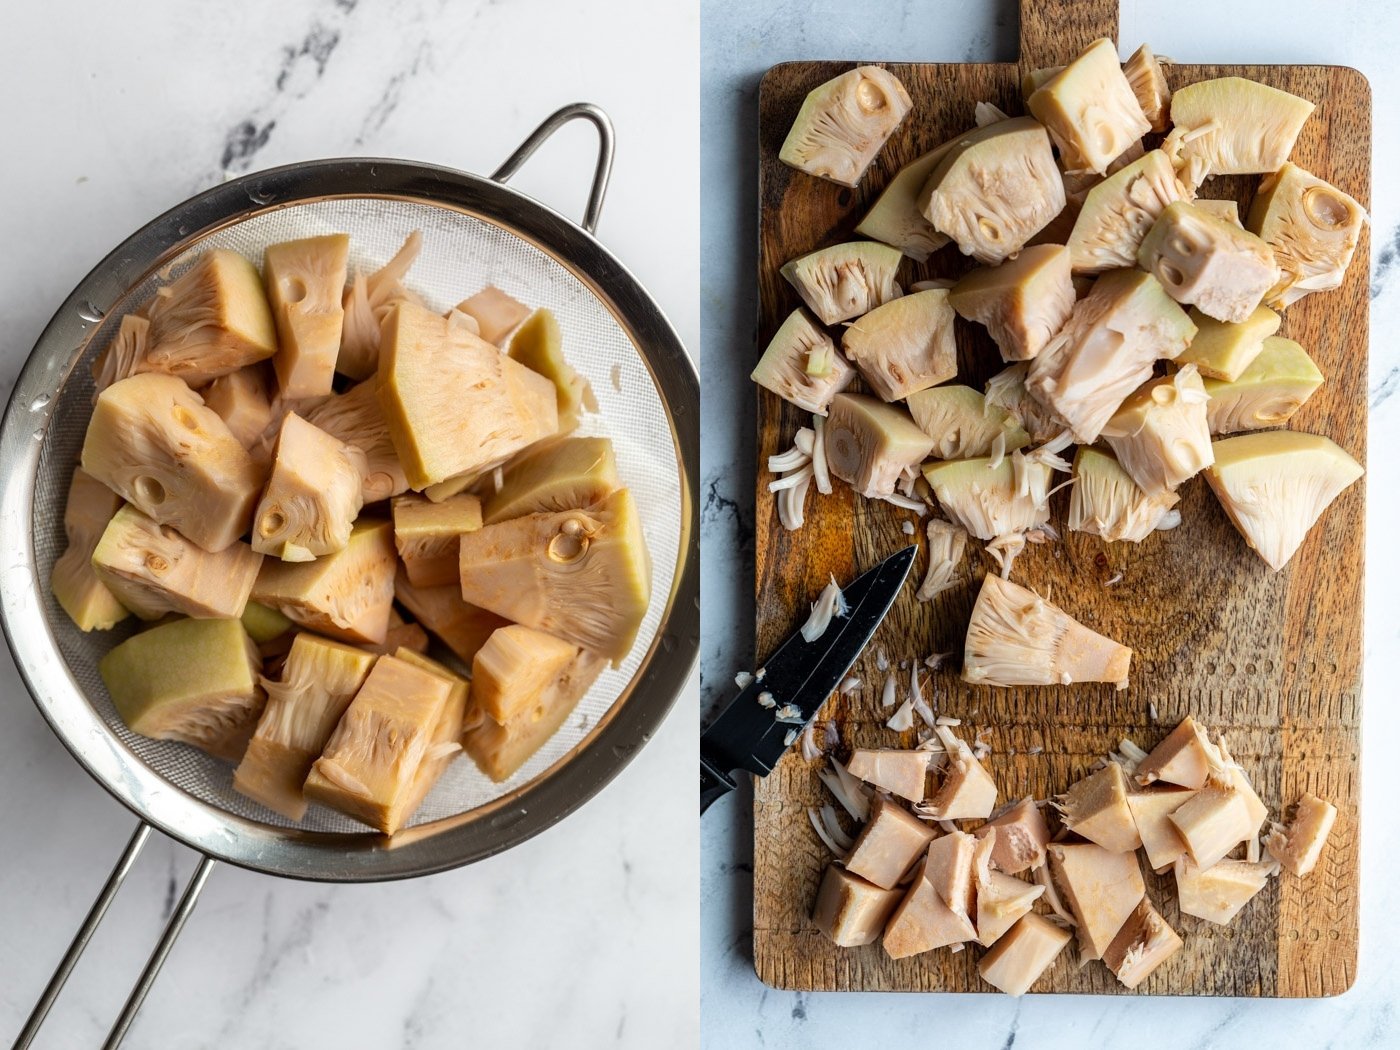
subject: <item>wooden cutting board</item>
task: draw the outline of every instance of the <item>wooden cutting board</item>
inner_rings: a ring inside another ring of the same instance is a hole
[[[964,685],[954,669],[937,671],[924,687],[939,714],[962,717],[965,737],[981,732],[994,749],[988,765],[1005,798],[1060,792],[1125,735],[1149,749],[1187,713],[1223,733],[1271,811],[1313,790],[1340,810],[1322,865],[1305,880],[1283,874],[1224,928],[1178,913],[1172,877],[1148,877],[1149,896],[1187,945],[1138,989],[1141,993],[1246,996],[1339,995],[1354,981],[1357,957],[1364,478],[1336,501],[1284,571],[1274,575],[1234,531],[1201,477],[1183,487],[1181,527],[1138,544],[1111,544],[1063,529],[1068,492],[1054,505],[1064,542],[1030,547],[1015,563],[1014,578],[1046,594],[1078,618],[1135,649],[1130,686],[997,689]],[[784,261],[846,239],[892,175],[907,162],[971,126],[979,99],[1021,114],[1020,72],[1066,61],[1097,37],[1117,38],[1117,0],[1021,1],[1021,64],[887,64],[910,92],[915,109],[854,191],[794,172],[776,158],[806,92],[857,62],[793,62],[772,68],[762,80],[760,99],[760,310],[756,356],[800,299],[777,272]],[[980,950],[938,951],[895,962],[878,946],[837,949],[807,918],[828,854],[808,824],[805,807],[832,801],[796,750],[756,785],[754,957],[759,978],[778,988],[809,990],[990,991],[975,971]],[[830,573],[842,581],[911,541],[900,526],[915,515],[853,496],[848,488],[808,497],[805,528],[788,534],[777,521],[765,459],[789,446],[805,415],[760,388],[756,544],[757,651],[767,654],[794,630]],[[1343,286],[1290,307],[1281,331],[1312,352],[1328,381],[1292,422],[1294,428],[1325,433],[1365,463],[1369,242],[1364,235]],[[1371,97],[1363,75],[1343,67],[1172,65],[1167,74],[1172,86],[1233,74],[1275,85],[1318,103],[1291,156],[1297,163],[1369,204]],[[842,746],[913,746],[916,736],[885,729],[875,652],[882,650],[895,662],[961,648],[965,624],[988,560],[974,540],[958,587],[927,605],[915,602],[910,584],[855,670],[866,684],[858,695],[830,698],[819,717],[838,723]],[[1100,963],[1077,969],[1065,951],[1036,991],[1121,993],[1125,990]],[[958,321],[960,381],[979,386],[1003,366],[983,329]],[[963,272],[966,262],[949,246],[921,266],[905,260],[900,283]],[[1212,179],[1201,195],[1237,198],[1244,213],[1258,179]]]

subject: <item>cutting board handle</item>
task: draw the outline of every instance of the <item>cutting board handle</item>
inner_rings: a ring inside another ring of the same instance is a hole
[[[1119,24],[1119,0],[1019,0],[1020,28],[1020,66],[1023,71],[1066,63],[1096,39],[1107,37],[1117,43]]]

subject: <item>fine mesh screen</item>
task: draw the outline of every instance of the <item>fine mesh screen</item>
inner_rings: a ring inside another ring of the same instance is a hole
[[[636,643],[619,668],[605,670],[562,729],[508,782],[496,786],[465,757],[453,762],[411,822],[417,824],[457,814],[482,805],[543,775],[585,737],[623,692],[659,632],[681,549],[681,482],[674,442],[658,391],[633,341],[599,299],[563,265],[506,229],[449,208],[423,203],[360,197],[306,202],[263,213],[203,238],[165,268],[163,276],[178,275],[202,251],[217,247],[234,249],[260,264],[265,246],[281,241],[341,231],[351,236],[351,270],[372,271],[394,254],[414,229],[423,232],[423,249],[404,283],[442,311],[490,283],[533,307],[549,307],[560,321],[568,362],[591,382],[601,412],[585,417],[578,434],[602,434],[612,438],[622,479],[635,495],[653,568],[651,600]],[[47,613],[56,642],[81,690],[115,735],[156,773],[203,801],[248,818],[285,826],[288,822],[232,790],[232,767],[185,745],[147,739],[129,731],[117,715],[96,668],[102,654],[133,631],[130,621],[115,631],[83,635],[45,591]],[[68,482],[78,460],[90,412],[93,384],[87,365],[115,334],[120,314],[115,310],[96,332],[59,395],[50,418],[35,487],[34,536],[38,577],[45,582],[65,543],[61,520]],[[297,827],[325,831],[363,832],[363,826],[317,805]],[[151,297],[161,281],[154,277],[131,291],[120,312],[130,311]]]

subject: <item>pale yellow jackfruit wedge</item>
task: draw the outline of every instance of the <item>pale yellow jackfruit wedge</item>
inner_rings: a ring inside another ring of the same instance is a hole
[[[505,468],[500,489],[489,491],[482,497],[481,515],[483,523],[490,524],[534,513],[560,511],[591,506],[600,502],[621,485],[611,440],[601,437],[570,437],[544,442],[513,459]]]
[[[1169,126],[1171,93],[1159,61],[1148,46],[1144,43],[1128,59],[1123,65],[1123,72],[1153,132],[1165,132]]]
[[[113,383],[135,374],[144,358],[149,339],[150,321],[145,317],[132,312],[122,317],[117,334],[93,363],[91,371],[94,379],[94,397]]]
[[[361,482],[367,459],[357,447],[346,444],[292,412],[284,418],[276,446],[271,474],[253,519],[252,549],[289,562],[304,562],[345,549],[354,522],[363,504]]]
[[[432,587],[453,584],[459,580],[459,536],[482,527],[481,502],[476,496],[462,493],[438,504],[412,494],[395,498],[392,506],[396,547],[408,577],[415,587]]]
[[[1177,89],[1172,97],[1170,111],[1173,130],[1165,146],[1170,153],[1178,147],[1188,183],[1194,187],[1209,176],[1236,174],[1265,174],[1277,171],[1287,159],[1303,125],[1316,107],[1311,102],[1272,87],[1240,77],[1228,77],[1194,83]]]
[[[1101,959],[1144,897],[1145,888],[1136,854],[1111,852],[1093,843],[1054,843],[1048,849],[1051,878],[1074,918],[1082,958]]]
[[[121,603],[142,619],[153,620],[172,612],[199,618],[241,618],[263,557],[239,541],[217,553],[205,551],[168,526],[163,526],[128,504],[111,519],[93,553],[92,567],[98,578]]]
[[[590,385],[587,380],[576,372],[564,357],[562,350],[562,334],[558,322],[551,311],[541,308],[533,313],[519,328],[511,338],[508,351],[511,358],[549,380],[555,387],[557,401],[558,429],[561,433],[575,430],[583,411],[596,412],[598,406]]]
[[[780,150],[778,159],[795,169],[849,187],[855,187],[880,149],[908,114],[913,106],[906,89],[893,74],[877,66],[860,66],[820,85],[808,93]]]
[[[425,760],[430,758],[441,719],[455,688],[450,679],[395,656],[379,657],[327,742],[323,755],[315,761],[303,787],[306,799],[323,803],[390,836],[400,829],[411,814],[416,779]]]
[[[1141,271],[1113,270],[1098,278],[1086,297],[1076,303],[1070,320],[1031,364],[1027,386],[1030,392],[1062,417],[1080,444],[1092,443],[1124,399],[1151,376],[1155,360],[1178,358],[1196,331],[1184,310],[1168,296],[1154,277]]]
[[[260,679],[268,701],[233,779],[233,789],[295,822],[303,818],[307,805],[302,786],[347,707],[363,684],[377,657],[359,649],[302,632],[297,634],[283,664],[280,680]]]
[[[1018,996],[1025,994],[1051,965],[1073,936],[1071,932],[1032,912],[1021,917],[978,961],[978,972],[987,983],[1007,994]]]
[[[1045,128],[1029,117],[1007,119],[970,132],[953,143],[920,192],[917,206],[933,227],[957,243],[959,250],[985,264],[997,264],[1018,252],[1065,207],[1064,187]]]
[[[804,310],[799,308],[792,313],[778,329],[751,375],[752,380],[792,404],[814,414],[825,415],[829,409],[832,398],[850,385],[856,373],[849,363],[837,352],[830,336],[813,322]]]
[[[1205,379],[1204,388],[1209,398],[1206,406],[1208,424],[1212,434],[1227,435],[1242,431],[1266,429],[1284,425],[1324,382],[1324,376],[1304,349],[1292,340],[1274,336],[1265,339],[1260,352],[1233,382]]]
[[[993,574],[987,574],[973,609],[965,641],[963,679],[969,683],[999,686],[1070,684],[1076,682],[1113,682],[1120,688],[1126,687],[1132,650],[1086,627],[1036,593]]]
[[[1127,398],[1103,429],[1102,435],[1113,450],[1120,465],[1149,496],[1172,490],[1214,462],[1207,416],[1208,395],[1194,365],[1187,365],[1175,374],[1150,381]]]
[[[1339,494],[1363,475],[1363,467],[1327,437],[1291,431],[1269,431],[1228,438],[1214,442],[1215,463],[1205,475],[1226,513],[1249,544],[1275,572],[1282,569],[1292,557],[1315,522]]]
[[[498,784],[508,779],[558,731],[607,664],[606,658],[581,649],[577,656],[546,689],[537,694],[536,702],[502,725],[487,717],[463,734],[463,746],[482,771]]]
[[[494,286],[488,286],[481,291],[459,303],[454,309],[476,320],[480,338],[500,347],[505,348],[507,338],[531,313],[530,308]]]
[[[405,821],[412,816],[448,767],[464,750],[461,743],[465,718],[470,705],[471,686],[468,681],[445,666],[413,650],[401,648],[393,655],[413,666],[439,676],[450,684],[451,690],[432,735],[432,745],[420,765],[412,785],[404,797]]]
[[[392,441],[377,392],[377,381],[372,377],[339,395],[335,395],[308,406],[304,412],[307,421],[346,444],[354,446],[364,453],[365,460],[361,482],[361,496],[365,505],[407,492],[409,486]]]
[[[1027,110],[1046,126],[1059,150],[1066,170],[1104,173],[1110,163],[1152,128],[1119,62],[1114,42],[1104,38],[1093,43],[1065,68],[1041,85],[1027,100]]]
[[[494,631],[509,624],[508,620],[488,610],[469,604],[462,599],[460,583],[428,588],[414,588],[401,566],[395,579],[395,598],[429,631],[440,640],[466,665],[470,665],[476,654]]]
[[[1221,925],[1228,924],[1248,902],[1264,888],[1275,869],[1272,863],[1252,863],[1242,860],[1224,859],[1207,869],[1201,869],[1183,852],[1173,862],[1178,903],[1181,913],[1197,917]]]
[[[178,376],[194,387],[272,356],[277,348],[275,328],[258,270],[237,252],[217,248],[200,256],[193,265],[170,285],[159,289],[147,312],[150,320],[146,349],[135,371],[156,372]]]
[[[1233,225],[1243,227],[1245,223],[1241,221],[1238,202],[1234,200],[1225,200],[1196,197],[1192,202],[1197,208]]]
[[[49,585],[59,604],[78,628],[85,632],[110,629],[129,615],[129,611],[96,575],[91,563],[92,555],[109,523],[121,505],[121,498],[80,468],[73,472],[64,513],[64,527],[68,547],[54,562]]]
[[[1179,365],[1195,364],[1203,377],[1210,379],[1234,381],[1247,369],[1263,349],[1265,341],[1276,333],[1281,324],[1281,317],[1267,307],[1259,306],[1241,323],[1221,322],[1207,316],[1194,307],[1188,312],[1192,321],[1197,327],[1197,333],[1177,360]]]
[[[1190,194],[1179,181],[1170,160],[1161,149],[1151,151],[1107,177],[1088,191],[1067,243],[1074,273],[1093,273],[1137,265],[1138,251],[1142,241],[1157,220],[1171,203],[1189,199]]]
[[[1283,309],[1312,292],[1339,287],[1357,246],[1362,228],[1369,219],[1358,201],[1289,161],[1284,163],[1279,170],[1263,179],[1248,215],[1247,227],[1270,245],[1280,269],[1280,279],[1265,298],[1269,305]]]
[[[252,451],[259,444],[272,423],[272,412],[263,365],[254,365],[215,379],[201,392],[206,406],[220,416],[245,449]]]
[[[432,502],[441,502],[473,489],[486,478],[490,477],[494,486],[494,470],[485,472],[475,471],[448,478],[441,482],[428,486],[421,493]],[[556,439],[545,439],[526,450],[531,453],[552,443]],[[512,457],[511,463],[518,457]]]
[[[1150,496],[1143,491],[1112,455],[1088,446],[1081,448],[1075,458],[1068,524],[1070,530],[1096,535],[1109,542],[1141,542],[1169,521],[1168,515],[1180,500],[1170,489]]]
[[[948,301],[947,289],[930,289],[906,295],[878,307],[847,326],[842,337],[842,349],[872,389],[886,401],[895,401],[954,377],[957,372],[954,313]]]
[[[1009,453],[1029,445],[1029,436],[1006,409],[988,404],[981,393],[969,387],[958,385],[944,385],[913,394],[905,401],[917,426],[935,442],[931,454],[934,458],[948,460],[990,456],[999,437],[1004,452]]]
[[[382,643],[388,628],[388,618],[393,599],[396,559],[391,522],[364,517],[356,521],[344,549],[310,562],[295,563],[266,559],[254,585],[252,599],[276,609],[303,627],[352,643]]]
[[[998,464],[986,457],[926,463],[922,471],[945,514],[973,536],[984,541],[1024,532],[1048,522],[1050,513],[1048,493],[1053,473],[1050,467],[1037,461],[1026,461],[1016,453],[1002,458]]]
[[[550,381],[499,352],[498,348],[460,328],[450,329],[445,319],[413,303],[398,303],[384,319],[379,360],[378,395],[393,443],[410,485],[416,490],[465,472],[489,470],[527,446],[558,431],[555,387]]]
[[[989,410],[1004,410],[1027,432],[1032,442],[1041,443],[1049,441],[1058,435],[1067,426],[1051,408],[1030,392],[1028,385],[1030,362],[1016,362],[988,380],[985,389],[986,404]]]
[[[892,494],[901,478],[920,464],[932,450],[935,440],[923,432],[902,408],[885,404],[869,396],[841,393],[833,399],[824,432],[825,449],[830,475],[850,484],[861,495],[874,498]]]
[[[363,380],[375,374],[379,356],[382,322],[395,305],[401,302],[411,302],[422,306],[420,298],[408,290],[401,283],[421,250],[422,236],[420,231],[415,231],[407,237],[403,246],[384,266],[368,277],[357,272],[345,292],[343,300],[344,312],[340,350],[336,360],[336,371],[354,380]]]
[[[1046,244],[1026,248],[1015,258],[995,267],[976,269],[961,279],[948,293],[948,302],[962,318],[985,325],[1007,362],[1033,359],[1070,316],[1076,298],[1071,278],[1070,253],[1064,246]]]
[[[823,324],[833,325],[863,314],[898,296],[895,280],[902,255],[899,249],[871,241],[859,241],[834,245],[807,254],[787,262],[779,272],[797,291],[801,298]]]
[[[178,377],[143,373],[115,383],[100,394],[87,430],[82,453],[82,469],[159,522],[170,525],[201,547],[217,552],[235,543],[248,529],[263,480],[252,459],[222,420]]]
[[[917,158],[899,170],[886,186],[875,203],[855,230],[856,235],[896,247],[906,256],[921,262],[949,242],[949,238],[936,230],[920,211],[917,203],[919,194],[925,182],[953,144],[949,142]]]
[[[350,237],[345,234],[332,234],[271,245],[264,252],[264,270],[268,299],[277,328],[278,350],[272,361],[281,397],[290,399],[330,395],[341,342],[345,312],[342,303],[346,280]]]
[[[1023,74],[1021,83],[1022,100],[1028,99],[1041,87],[1061,72],[1065,67],[1060,65],[1032,69]]]
[[[262,645],[273,641],[291,632],[295,625],[290,619],[277,610],[257,602],[247,601],[240,618],[246,631],[255,644]]]
[[[472,665],[473,699],[478,709],[498,723],[505,724],[535,702],[539,694],[550,686],[578,655],[579,647],[549,634],[520,625],[513,624],[496,630],[474,657]]]
[[[1115,853],[1129,853],[1141,847],[1142,843],[1128,800],[1128,784],[1122,765],[1110,761],[1105,767],[1072,784],[1064,794],[1055,798],[1055,806],[1061,812],[1063,826],[1070,832]]]
[[[188,743],[218,757],[237,761],[260,715],[265,698],[257,679],[259,664],[256,648],[237,619],[205,620],[179,619],[136,634],[109,651],[98,666],[119,715],[131,730],[146,737]]]
[[[1225,322],[1242,323],[1248,319],[1280,277],[1272,249],[1260,238],[1183,200],[1170,204],[1149,230],[1138,250],[1138,265],[1156,276],[1168,294],[1178,302],[1196,305],[1206,315]]]
[[[620,663],[632,647],[650,598],[650,563],[635,502],[628,489],[620,489],[592,508],[532,515],[491,525],[460,536],[462,598],[467,601],[511,620],[552,634]]]

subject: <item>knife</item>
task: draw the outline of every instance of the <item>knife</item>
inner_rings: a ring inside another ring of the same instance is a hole
[[[702,815],[715,800],[736,788],[731,772],[742,768],[758,776],[766,776],[789,746],[786,735],[795,728],[799,733],[840,683],[884,619],[905,582],[919,547],[912,544],[865,572],[841,591],[849,611],[846,617],[833,618],[824,635],[808,643],[798,631],[768,658],[758,676],[739,693],[701,736],[700,771],[700,807]],[[797,707],[804,717],[804,726],[775,720],[775,712],[786,704]],[[763,692],[771,695],[773,706],[765,706],[758,701]]]

